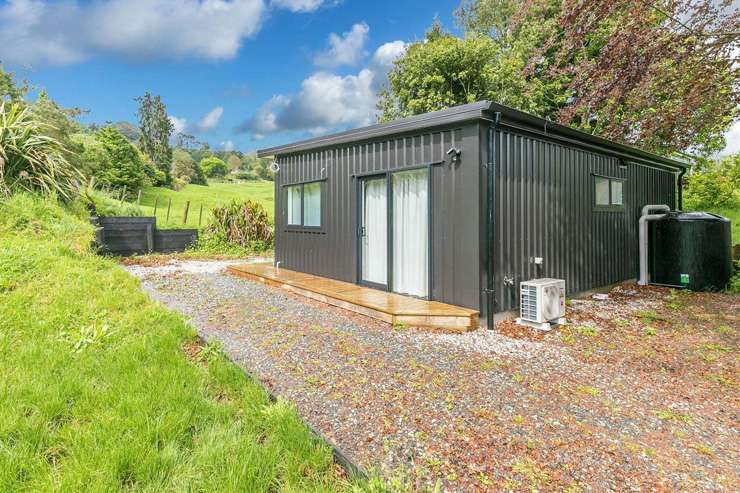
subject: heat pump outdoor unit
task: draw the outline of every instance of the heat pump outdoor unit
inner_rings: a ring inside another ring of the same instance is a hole
[[[526,281],[520,283],[520,318],[516,319],[517,324],[529,326],[543,330],[549,330],[552,324],[560,325],[566,323],[565,314],[565,280],[545,278]]]

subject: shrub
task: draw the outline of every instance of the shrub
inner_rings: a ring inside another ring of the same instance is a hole
[[[186,184],[190,183],[203,185],[207,184],[204,174],[200,165],[198,165],[187,151],[180,149],[176,149],[173,153],[173,159],[170,173],[173,180],[178,181],[177,185]]]
[[[45,194],[55,193],[68,200],[73,198],[83,178],[77,168],[68,161],[63,145],[53,137],[45,134],[45,124],[34,119],[26,108],[14,103],[0,102],[0,195],[9,196],[12,190],[18,188],[30,191],[39,191]]]
[[[725,158],[720,161],[710,162],[700,170],[694,172],[687,177],[684,200],[688,209],[710,209],[735,205],[739,200],[736,192],[740,187],[740,153]]]
[[[96,141],[101,147],[108,159],[103,162],[96,173],[98,180],[103,184],[118,188],[125,187],[129,190],[135,190],[142,187],[146,179],[144,164],[140,153],[119,131],[112,127],[108,126],[99,130],[96,135]]]
[[[209,156],[200,160],[200,167],[205,175],[209,178],[223,178],[229,171],[227,166],[225,162],[219,158],[215,156]]]
[[[274,228],[264,207],[259,203],[248,200],[244,202],[233,201],[227,205],[212,209],[212,220],[206,228],[206,233],[213,235],[216,241],[223,241],[229,244],[236,245],[258,251],[265,250],[272,247],[274,239]]]

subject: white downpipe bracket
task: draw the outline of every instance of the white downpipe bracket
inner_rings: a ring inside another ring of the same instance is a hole
[[[639,220],[639,263],[640,275],[638,285],[645,285],[649,284],[648,265],[648,222],[662,219],[665,215],[664,213],[670,211],[670,207],[666,205],[645,205],[642,209],[641,216]],[[663,212],[657,214],[651,212]]]

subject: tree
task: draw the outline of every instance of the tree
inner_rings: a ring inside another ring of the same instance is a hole
[[[734,154],[719,160],[707,160],[702,169],[694,169],[684,180],[685,194],[684,199],[685,207],[690,210],[711,209],[731,206],[736,207],[740,201],[740,154]]]
[[[240,169],[242,165],[242,162],[240,158],[235,154],[230,154],[226,162],[228,168],[230,172],[236,171]]]
[[[119,131],[109,125],[100,129],[96,135],[96,141],[101,147],[105,157],[95,175],[100,182],[117,188],[125,187],[132,191],[142,187],[146,179],[144,164],[138,151]],[[99,155],[99,151],[94,151]]]
[[[200,161],[200,166],[203,171],[208,178],[223,178],[228,172],[228,168],[225,162],[219,158],[214,156],[206,157]]]
[[[203,185],[207,184],[204,174],[200,166],[196,163],[188,152],[182,149],[175,149],[173,152],[173,160],[171,170],[172,179],[179,180],[185,184],[190,183]]]
[[[12,73],[5,72],[1,63],[0,66],[0,101],[7,100],[11,102],[20,103],[27,93],[28,87],[25,83],[19,86],[15,81]]]
[[[134,144],[138,144],[140,137],[140,132],[138,128],[134,125],[126,121],[120,121],[110,125],[114,128],[120,132],[130,142]]]
[[[739,14],[728,9],[729,0],[672,0],[659,4],[618,0],[610,2],[566,0],[468,0],[457,11],[458,21],[467,33],[463,40],[433,29],[424,41],[411,46],[389,74],[389,85],[381,95],[379,106],[384,118],[414,114],[487,98],[587,132],[664,153],[691,150],[706,154],[724,146],[722,135],[737,114],[740,99],[740,65],[732,51],[738,49]]]
[[[142,96],[135,99],[139,104],[138,111],[141,149],[151,158],[156,167],[164,173],[168,184],[170,179],[169,173],[172,160],[172,149],[170,145],[170,141],[174,128],[167,114],[165,105],[159,96],[152,96],[148,91]]]

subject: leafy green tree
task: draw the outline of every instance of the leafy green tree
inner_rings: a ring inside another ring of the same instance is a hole
[[[703,169],[693,170],[684,180],[685,192],[684,199],[685,207],[690,210],[711,209],[722,207],[735,206],[740,205],[740,153],[729,156],[717,161],[710,160],[705,163]]]
[[[96,174],[99,182],[118,188],[125,187],[131,191],[138,189],[144,185],[146,177],[143,161],[137,149],[116,129],[109,125],[100,129],[96,135],[96,140],[105,154],[106,158],[100,165]]]
[[[465,31],[465,39],[458,39],[433,26],[425,41],[413,44],[395,64],[379,102],[382,119],[410,115],[486,98],[592,133],[666,154],[689,150],[706,155],[724,147],[723,135],[740,108],[740,65],[737,60],[740,14],[732,11],[727,0],[674,0],[659,4],[618,0],[609,2],[570,0],[465,0],[457,12],[458,21]]]
[[[225,162],[221,159],[214,156],[206,157],[200,161],[200,167],[208,178],[223,178],[229,171],[227,166]]]
[[[273,181],[274,179],[274,174],[269,169],[270,160],[258,157],[254,154],[249,154],[242,157],[242,168],[250,170],[257,178],[264,180]]]
[[[178,148],[173,151],[173,159],[171,171],[172,178],[179,180],[185,183],[190,183],[203,185],[207,184],[204,174],[200,166],[194,161],[192,157],[187,151]]]
[[[235,154],[230,154],[226,162],[228,169],[232,172],[236,171],[240,169],[242,165],[242,162],[240,158]]]
[[[139,119],[140,143],[141,148],[152,160],[156,167],[164,173],[168,184],[173,151],[170,145],[170,141],[174,128],[167,114],[165,105],[159,96],[152,96],[148,91],[142,96],[135,99],[139,104],[138,115]]]
[[[0,64],[0,101],[7,100],[18,103],[21,102],[27,93],[28,88],[25,83],[19,86],[14,79],[13,74],[4,71],[2,64]]]

